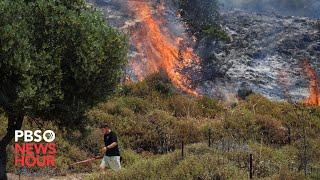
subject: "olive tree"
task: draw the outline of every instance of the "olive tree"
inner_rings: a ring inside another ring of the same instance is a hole
[[[82,0],[0,0],[0,107],[5,113],[8,120],[6,134],[0,139],[0,179],[6,179],[6,167],[7,155],[6,148],[13,138],[15,130],[21,129],[24,117],[35,118],[45,121],[53,121],[59,125],[66,126],[76,123],[80,124],[84,111],[98,102],[107,98],[113,91],[120,79],[123,67],[126,63],[127,47],[126,39],[123,35],[107,25],[101,13]]]

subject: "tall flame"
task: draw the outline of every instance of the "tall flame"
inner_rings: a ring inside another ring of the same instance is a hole
[[[182,69],[189,66],[194,63],[199,63],[200,61],[199,57],[195,54],[192,48],[186,46],[185,38],[181,37],[178,37],[165,28],[165,19],[160,16],[165,10],[165,4],[162,2],[157,8],[157,15],[154,14],[154,10],[148,2],[144,1],[129,0],[128,3],[129,7],[134,13],[139,22],[131,34],[132,41],[136,46],[136,51],[140,54],[139,58],[132,61],[131,67],[133,68],[134,72],[138,79],[142,79],[145,75],[156,72],[162,69],[166,72],[172,83],[184,92],[197,96],[199,94],[190,87],[190,78],[185,75],[181,72]],[[144,64],[142,68],[140,64]]]
[[[306,74],[310,79],[310,93],[309,97],[305,100],[305,103],[309,105],[316,105],[320,106],[320,94],[319,83],[319,79],[318,79],[316,71],[313,69],[309,61],[308,60],[304,60],[303,63],[304,70]]]

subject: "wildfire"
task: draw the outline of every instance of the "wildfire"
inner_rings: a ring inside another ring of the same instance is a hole
[[[140,56],[132,61],[131,66],[139,80],[143,79],[145,75],[152,73],[157,72],[162,68],[168,75],[173,84],[183,91],[190,94],[198,96],[198,93],[190,87],[190,78],[183,74],[180,70],[191,65],[193,63],[198,63],[200,62],[199,58],[190,47],[186,47],[185,38],[176,36],[165,28],[166,19],[161,17],[161,15],[165,10],[165,4],[162,2],[157,8],[157,15],[152,11],[155,11],[148,2],[142,1],[129,0],[128,3],[130,10],[132,10],[139,21],[138,25],[132,30],[131,34],[132,42],[136,45],[136,49]]]
[[[303,63],[304,70],[306,74],[310,79],[310,93],[309,97],[305,100],[305,103],[308,105],[316,105],[320,106],[320,94],[319,83],[319,79],[318,79],[316,71],[313,69],[309,61],[308,60],[304,60]]]

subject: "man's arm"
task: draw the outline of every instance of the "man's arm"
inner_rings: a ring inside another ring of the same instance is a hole
[[[111,149],[117,146],[117,142],[114,142],[112,143],[105,148],[110,149]]]
[[[109,145],[104,147],[103,147],[101,151],[104,153],[108,150],[113,148],[117,146],[117,142],[114,142]]]
[[[107,146],[106,145],[103,149],[102,147],[102,152],[105,153],[110,149],[111,149],[117,146],[118,145],[117,142],[118,142],[116,134],[111,134],[111,141],[112,143]]]

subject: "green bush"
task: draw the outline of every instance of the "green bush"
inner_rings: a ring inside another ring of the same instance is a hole
[[[173,89],[167,94],[157,90],[156,86],[149,86],[150,82],[158,82],[163,80],[155,75],[151,78],[156,80],[143,81],[136,84],[131,84],[132,89],[125,94],[121,91],[112,98],[94,107],[86,113],[87,125],[82,131],[66,131],[46,122],[44,128],[54,129],[59,136],[57,140],[59,152],[57,159],[58,165],[55,173],[62,174],[68,172],[68,164],[94,156],[103,144],[103,137],[97,125],[103,122],[108,123],[118,136],[122,157],[123,170],[117,173],[108,171],[109,179],[247,179],[248,156],[251,152],[254,157],[254,167],[255,177],[279,179],[286,177],[291,178],[302,178],[301,173],[296,172],[304,157],[303,126],[306,130],[308,167],[320,167],[319,153],[320,143],[318,134],[320,133],[320,107],[295,106],[282,102],[273,102],[259,95],[254,94],[249,96],[244,100],[240,100],[236,106],[229,107],[214,99],[207,97],[196,98],[176,93]],[[80,165],[71,168],[71,172],[91,172],[98,169],[99,161],[93,163]],[[180,150],[182,140],[185,145],[185,157],[182,159]],[[105,175],[98,173],[94,173],[91,178],[96,179],[104,179]],[[211,148],[207,146],[209,129],[211,133]],[[290,127],[291,135],[291,144],[288,143],[288,127]],[[39,172],[49,173],[44,169],[33,169]],[[14,166],[10,164],[10,171],[14,172]],[[30,128],[29,123],[25,123],[24,128]],[[318,177],[315,172],[308,177]],[[0,116],[0,121],[6,121],[4,117]],[[142,89],[147,89],[148,93],[143,92]],[[306,116],[298,118],[297,114]],[[0,127],[2,133],[5,129]],[[131,90],[136,88],[141,90]]]
[[[195,117],[201,115],[200,109],[197,103],[194,99],[189,97],[185,95],[174,95],[176,96],[172,96],[169,101],[169,108],[173,113],[174,116],[179,117]]]
[[[138,160],[133,164],[124,168],[124,169],[119,172],[112,172],[108,173],[108,179],[121,180],[130,179],[135,180],[146,179],[150,179],[154,180],[159,179],[177,180],[182,179],[247,179],[247,176],[245,172],[236,168],[232,163],[220,164],[217,160],[218,158],[214,152],[206,147],[206,145],[200,144],[190,146],[186,147],[186,157],[182,158],[179,151],[177,151],[158,157],[151,158]],[[91,176],[86,178],[91,179],[104,179],[104,174],[96,173]]]
[[[221,104],[216,100],[212,98],[205,96],[197,100],[198,101],[198,105],[201,111],[201,116],[211,118],[215,118],[217,114],[223,110],[223,108]]]
[[[231,42],[231,39],[227,32],[226,32],[223,30],[218,26],[207,26],[209,27],[204,27],[203,31],[204,35],[210,37],[210,38],[214,38],[229,42],[230,40]]]

